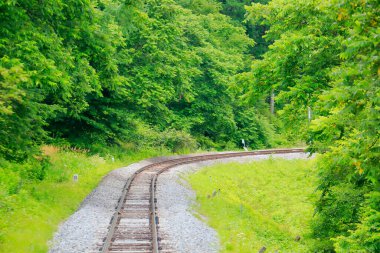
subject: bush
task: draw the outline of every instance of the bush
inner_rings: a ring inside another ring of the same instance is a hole
[[[325,192],[317,204],[316,210],[318,211],[312,224],[313,236],[318,239],[317,243],[314,245],[314,249],[318,252],[334,252],[333,241],[330,240],[333,235],[347,235],[347,231],[354,229],[355,224],[359,219],[359,209],[364,197],[363,189],[358,188],[351,184],[347,183],[348,184],[340,184],[330,188],[329,192]]]
[[[201,149],[204,150],[215,150],[219,149],[219,148],[218,144],[217,144],[209,138],[205,136],[201,135],[196,137],[197,141],[198,142]]]
[[[137,151],[141,150],[152,149],[150,148],[165,150],[176,153],[195,151],[198,147],[198,143],[189,133],[182,131],[174,129],[169,129],[162,131],[160,131],[140,121],[136,120],[135,124],[136,128],[134,132],[130,134],[130,136],[126,137],[126,141],[118,143],[119,147],[123,147]]]
[[[366,196],[366,200],[364,206],[361,207],[360,212],[360,221],[357,225],[355,229],[351,230],[349,236],[340,236],[334,239],[333,239],[336,252],[340,253],[349,252],[372,252],[370,253],[380,252],[380,192],[372,192]]]
[[[236,141],[239,143],[242,138],[246,141],[247,146],[253,149],[272,147],[274,144],[273,137],[275,134],[274,128],[266,117],[258,113],[257,109],[251,108],[242,111],[238,113],[236,118],[238,130]],[[236,143],[240,146],[242,144]]]
[[[20,174],[23,179],[30,180],[36,180],[43,181],[45,177],[50,165],[48,158],[41,158],[37,160],[35,159],[30,159],[28,163],[23,164],[23,168],[20,172]]]
[[[157,146],[163,146],[167,148],[171,151],[175,153],[184,152],[188,152],[196,150],[198,145],[195,139],[189,134],[182,131],[174,130],[175,129],[171,129],[164,131],[156,141],[157,141]]]

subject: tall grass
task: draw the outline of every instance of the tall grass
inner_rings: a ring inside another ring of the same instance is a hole
[[[313,160],[294,160],[270,159],[265,161],[259,161],[246,164],[233,163],[229,164],[220,164],[208,167],[189,177],[189,182],[197,194],[197,200],[199,204],[196,208],[202,216],[206,217],[207,221],[211,227],[215,228],[219,235],[222,243],[222,252],[258,252],[261,248],[266,247],[266,252],[308,252],[311,241],[309,234],[310,230],[309,226],[313,213],[313,203],[316,197],[314,190],[316,186],[316,178]]]
[[[45,146],[43,150],[45,157],[37,157],[37,160],[19,164],[0,161],[0,252],[7,253],[44,252],[48,251],[48,242],[52,237],[60,222],[66,218],[76,210],[81,202],[96,186],[104,175],[114,169],[151,156],[167,154],[163,151],[153,151],[153,150],[125,153],[114,152],[104,156],[94,155],[89,155],[86,150],[74,149],[61,150],[51,146]],[[78,182],[73,181],[73,174],[78,174],[79,178]],[[48,161],[42,161],[48,156]]]

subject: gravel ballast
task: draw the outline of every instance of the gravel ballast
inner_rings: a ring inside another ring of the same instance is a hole
[[[189,253],[209,253],[218,252],[219,248],[219,241],[216,232],[199,219],[194,216],[195,193],[189,187],[184,179],[187,174],[195,172],[205,166],[217,163],[225,163],[233,161],[238,162],[245,162],[269,158],[268,154],[248,157],[231,158],[200,162],[175,167],[163,173],[158,177],[157,186],[157,206],[159,218],[159,236],[162,236],[164,242],[169,242],[174,252]],[[178,158],[180,156],[169,157],[149,159],[112,171],[101,181],[99,185],[83,202],[78,210],[63,223],[60,226],[51,243],[49,252],[54,253],[93,252],[97,252],[102,243],[103,238],[107,235],[109,222],[113,215],[119,198],[126,181],[134,172],[142,167],[158,161],[173,158]],[[307,154],[296,153],[292,154],[284,154],[272,155],[272,157],[279,157],[287,159],[307,158]]]

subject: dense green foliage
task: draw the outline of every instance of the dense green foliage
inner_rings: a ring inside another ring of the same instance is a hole
[[[254,4],[247,8],[250,19],[259,24],[264,24],[270,27],[265,36],[266,39],[274,41],[261,60],[254,61],[251,72],[243,77],[241,83],[246,86],[248,100],[260,102],[273,88],[277,96],[278,117],[290,134],[298,135],[301,133],[310,142],[310,151],[324,153],[319,160],[321,198],[317,203],[313,227],[314,235],[318,240],[314,250],[325,252],[335,251],[344,252],[378,252],[380,248],[380,209],[379,201],[380,181],[379,158],[380,93],[379,88],[380,63],[379,52],[379,2],[374,0],[362,1],[293,1],[273,0],[268,5]],[[307,118],[307,106],[312,109],[314,119],[309,126]]]
[[[237,126],[235,114],[240,109],[234,93],[229,89],[235,74],[246,68],[247,53],[253,42],[245,33],[243,27],[221,12],[222,6],[217,1],[200,1],[194,2],[169,0],[113,1],[43,1],[20,1],[3,1],[0,6],[1,23],[0,34],[1,129],[0,136],[0,154],[10,160],[24,160],[43,142],[62,143],[84,147],[95,145],[119,145],[126,142],[135,144],[147,138],[140,130],[160,133],[166,131],[174,131],[185,136],[189,134],[196,137],[201,146],[222,148],[228,144],[234,146],[239,142],[233,139],[247,126]],[[264,135],[254,146],[259,147],[268,144],[268,135]]]
[[[272,41],[270,40],[266,41],[263,37],[269,26],[262,24],[258,24],[245,19],[246,13],[245,6],[254,3],[258,3],[265,4],[269,2],[269,0],[220,0],[222,7],[222,13],[223,13],[231,17],[233,21],[234,21],[238,24],[242,25],[245,29],[248,36],[253,39],[255,43],[254,47],[250,47],[250,55],[255,58],[260,58],[267,50]]]
[[[206,216],[209,224],[216,229],[221,240],[221,252],[234,252],[245,253],[258,252],[264,245],[268,252],[310,252],[313,240],[310,236],[310,225],[313,213],[313,204],[317,196],[315,189],[317,182],[317,175],[313,160],[288,160],[271,158],[266,160],[251,162],[244,164],[238,163],[218,164],[207,167],[189,176],[190,184],[197,194],[197,210],[201,216]],[[299,241],[295,240],[297,236],[301,237]]]
[[[63,147],[80,147],[105,156],[113,148],[137,151],[152,147],[177,152],[194,150],[200,147],[206,149],[232,149],[240,146],[240,139],[246,139],[250,148],[262,148],[297,141],[301,138],[309,144],[310,151],[324,154],[318,160],[321,196],[317,202],[313,228],[315,240],[314,250],[329,252],[361,251],[374,252],[380,251],[379,193],[380,189],[379,150],[380,101],[379,82],[380,69],[379,46],[379,2],[375,0],[271,0],[66,0],[2,0],[0,4],[0,158],[2,178],[12,178],[1,191],[4,196],[16,196],[23,189],[23,179],[35,183],[47,180],[49,161],[41,152],[41,144],[52,144]],[[275,94],[275,115],[269,112],[269,96]]]

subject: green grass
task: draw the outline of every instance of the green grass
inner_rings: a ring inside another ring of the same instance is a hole
[[[90,156],[82,152],[64,151],[57,151],[50,147],[49,155],[50,159],[50,164],[46,170],[45,178],[43,180],[27,179],[31,177],[30,171],[37,171],[38,164],[21,164],[3,163],[0,169],[0,252],[4,253],[47,252],[48,248],[47,242],[51,239],[59,224],[76,210],[82,201],[96,186],[105,174],[114,169],[124,166],[141,159],[156,155],[161,155],[161,153],[152,151],[126,154],[112,162],[111,155],[105,158],[97,155]],[[79,174],[79,181],[74,183],[72,179],[74,174]]]
[[[196,209],[218,233],[222,244],[221,252],[233,252],[246,253],[257,252],[264,246],[267,248],[266,252],[306,252],[310,251],[309,247],[312,243],[312,239],[308,235],[310,231],[309,226],[314,211],[313,206],[316,196],[314,192],[316,185],[316,174],[313,160],[294,160],[270,159],[264,161],[260,161],[243,164],[235,163],[214,165],[189,176],[188,180],[197,194],[197,204]],[[298,241],[294,240],[298,236],[302,238]]]

